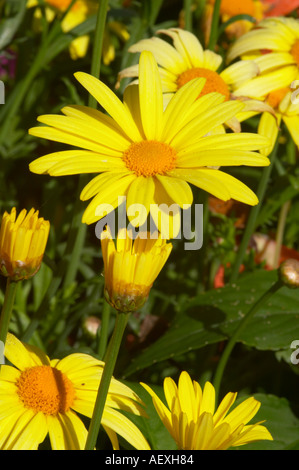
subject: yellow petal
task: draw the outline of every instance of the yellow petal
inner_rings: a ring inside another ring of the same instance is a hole
[[[139,69],[139,94],[141,118],[142,123],[145,136],[149,140],[159,140],[162,130],[163,108],[163,102],[161,80],[156,62],[151,52],[145,51],[140,54]]]
[[[137,127],[131,115],[128,110],[112,91],[111,91],[109,87],[91,75],[81,72],[77,72],[75,75],[76,79],[83,85],[107,112],[120,126],[128,137],[130,139],[134,141],[139,141],[141,137]]]
[[[42,365],[49,365],[49,358],[38,348],[32,345],[25,344],[20,341],[12,334],[8,333],[5,345],[5,355],[10,362],[15,365],[18,369],[23,370],[26,368],[31,367]]]
[[[160,182],[171,199],[182,208],[186,209],[192,205],[193,199],[193,194],[191,189],[189,185],[185,181],[167,176],[163,175],[156,175],[156,177]]]
[[[127,198],[127,213],[130,212],[129,220],[132,222],[132,218],[135,218],[135,223],[132,225],[136,226],[136,222],[138,219],[138,226],[142,226],[146,220],[150,209],[150,204],[154,203],[153,202],[153,198],[155,189],[154,179],[150,177],[142,177],[137,177],[132,183],[129,188]],[[135,213],[135,209],[139,213],[138,217]],[[140,204],[142,207],[138,207]]]

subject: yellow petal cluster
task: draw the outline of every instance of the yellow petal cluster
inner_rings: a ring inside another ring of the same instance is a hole
[[[149,233],[139,234],[133,242],[133,233],[123,229],[118,232],[117,240],[115,245],[109,230],[105,230],[102,234],[101,241],[104,265],[105,287],[105,295],[106,299],[113,307],[122,312],[131,312],[141,308],[147,299],[152,286],[167,260],[172,250],[172,244],[167,242],[156,234],[156,236],[151,238]]]
[[[179,378],[178,385],[168,376],[164,381],[164,391],[167,407],[147,384],[142,384],[152,397],[155,408],[164,425],[175,440],[179,449],[186,450],[225,450],[231,447],[242,445],[259,440],[272,440],[272,436],[266,428],[259,423],[248,425],[260,408],[260,403],[253,396],[247,399],[231,410],[238,393],[228,393],[223,399],[215,411],[215,390],[211,382],[206,382],[203,391],[198,382],[192,381],[188,373],[184,371]]]
[[[42,261],[48,238],[50,227],[50,223],[39,216],[39,212],[32,208],[28,213],[24,208],[17,217],[16,208],[13,208],[10,214],[5,212],[3,216],[0,231],[0,270],[3,275],[13,280],[20,280],[32,277],[39,269]]]

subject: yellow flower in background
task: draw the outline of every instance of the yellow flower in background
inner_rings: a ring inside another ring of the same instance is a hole
[[[228,52],[228,61],[231,61],[238,57],[246,59],[254,60],[260,70],[260,76],[253,78],[249,84],[243,88],[242,85],[238,90],[238,94],[244,92],[253,98],[262,99],[272,92],[282,88],[291,86],[291,83],[298,78],[299,66],[299,20],[292,18],[279,17],[275,18],[268,18],[260,22],[257,28],[252,30],[241,37],[234,43]]]
[[[172,250],[172,244],[168,243],[156,234],[152,234],[152,239],[149,233],[138,234],[133,243],[133,234],[125,229],[119,231],[116,243],[114,243],[109,229],[102,232],[101,242],[104,265],[105,289],[105,295],[106,299],[113,307],[122,312],[128,312],[135,311],[143,306],[148,297],[151,287],[165,264]]]
[[[108,19],[105,29],[103,43],[103,54],[102,52],[103,60],[103,64],[108,65],[115,59],[116,51],[115,43],[114,39],[115,37],[119,38],[122,42],[126,42],[130,36],[126,27],[124,24],[118,21],[109,21]]]
[[[145,50],[152,52],[158,64],[162,82],[162,90],[164,94],[164,101],[167,103],[174,93],[191,80],[195,78],[206,78],[206,83],[199,93],[199,96],[203,96],[208,93],[215,92],[221,93],[224,97],[225,101],[239,97],[245,102],[246,106],[250,105],[250,109],[255,108],[258,110],[263,106],[261,102],[246,102],[247,93],[246,88],[253,78],[259,74],[259,69],[257,65],[254,61],[241,60],[236,63],[225,68],[219,72],[218,71],[222,64],[223,60],[222,56],[210,50],[204,50],[199,40],[194,34],[179,28],[166,29],[157,31],[168,36],[173,40],[173,46],[166,41],[158,37],[154,37],[147,39],[143,39],[129,48],[129,52],[141,52]],[[138,63],[121,71],[118,76],[118,80],[116,87],[118,88],[121,80],[126,77],[138,77]],[[239,122],[234,118],[225,120],[227,125],[236,131],[240,131]],[[242,87],[242,94],[238,93],[239,87]],[[258,88],[255,92],[259,93]]]
[[[85,21],[90,16],[96,13],[97,9],[97,2],[94,0],[77,0],[62,20],[61,25],[62,30],[66,33]],[[49,22],[53,21],[56,15],[65,12],[71,3],[71,0],[45,0],[46,8],[46,17]],[[71,57],[74,60],[85,56],[87,52],[90,40],[88,35],[83,35],[73,40],[70,45],[69,49]],[[27,4],[27,8],[36,7],[34,15],[36,21],[38,25],[42,14],[41,10],[38,7],[39,3],[38,0],[28,0]]]
[[[237,393],[228,393],[223,399],[215,411],[215,390],[211,383],[206,382],[203,391],[198,382],[192,381],[187,372],[182,372],[179,378],[178,385],[168,376],[164,381],[164,391],[167,407],[147,384],[142,384],[152,397],[155,408],[162,422],[174,439],[179,450],[224,450],[259,440],[274,440],[266,428],[259,423],[247,425],[259,410],[261,404],[253,397],[248,398],[231,411],[230,410],[236,399]]]
[[[62,20],[61,25],[62,30],[66,33],[85,21],[97,12],[98,4],[97,0],[77,0]],[[109,65],[115,58],[115,37],[119,38],[122,42],[126,42],[129,38],[129,34],[125,25],[119,21],[107,20],[104,35],[102,56],[104,65]],[[58,15],[64,13],[71,4],[71,0],[44,0],[47,6],[45,11],[47,20],[50,22]],[[71,57],[74,60],[84,57],[87,53],[90,41],[89,35],[83,35],[73,40],[70,45],[69,49]],[[34,17],[37,24],[37,28],[40,28],[40,21],[42,14],[40,9],[38,0],[27,0],[27,8],[35,7]]]
[[[36,450],[49,433],[52,450],[80,450],[84,449],[87,436],[87,430],[77,413],[91,418],[103,369],[104,363],[87,354],[79,353],[72,354],[60,360],[56,359],[51,360],[40,350],[34,346],[21,343],[16,337],[9,333],[7,337],[5,348],[5,355],[10,363],[14,365],[2,365],[0,373],[0,413],[1,417],[0,438],[0,450]],[[141,401],[131,389],[113,378],[110,385],[102,420],[102,424],[110,439],[114,449],[119,449],[117,433],[138,450],[149,450],[148,443],[135,425],[126,417],[117,410],[123,410],[131,412],[137,415],[144,415]]]
[[[291,98],[294,92],[288,87],[287,87],[271,92],[267,97],[267,101],[275,110],[275,116],[268,113],[263,113],[261,116],[258,127],[258,133],[265,136],[270,139],[270,147],[260,150],[263,154],[268,156],[271,152],[275,144],[282,121],[284,123],[297,147],[299,148],[299,98],[297,97]]]
[[[34,127],[28,131],[32,135],[70,145],[81,149],[55,152],[37,159],[30,164],[30,170],[35,173],[57,176],[86,173],[100,173],[87,184],[80,196],[83,201],[93,198],[84,212],[82,223],[92,224],[105,215],[99,210],[105,203],[108,207],[107,213],[111,212],[119,205],[121,195],[126,197],[127,208],[140,203],[145,210],[143,219],[132,222],[141,225],[145,222],[147,215],[151,215],[158,230],[168,238],[177,235],[180,227],[180,211],[171,214],[169,208],[174,204],[185,210],[194,202],[189,182],[225,201],[232,198],[251,205],[258,204],[257,196],[244,184],[230,175],[213,167],[236,165],[267,166],[270,160],[253,151],[268,146],[268,140],[252,133],[208,135],[243,109],[244,104],[237,100],[224,101],[225,97],[218,93],[210,93],[197,99],[198,95],[205,84],[205,79],[192,79],[174,94],[166,109],[163,108],[163,98],[161,80],[156,62],[151,52],[143,51],[139,58],[139,85],[130,85],[125,91],[123,104],[106,85],[94,77],[82,72],[74,74],[78,80],[94,97],[110,116],[99,111],[82,106],[69,106],[62,109],[63,115],[42,115],[37,119],[46,126]]]
[[[32,208],[29,212],[23,209],[17,217],[16,208],[13,208],[10,214],[5,212],[2,219],[0,231],[0,272],[5,276],[16,281],[29,278],[36,274],[41,265],[48,238],[50,227],[50,223],[39,216],[39,212]]]

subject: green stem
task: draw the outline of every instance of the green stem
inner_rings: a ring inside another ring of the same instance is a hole
[[[214,6],[212,21],[211,28],[210,36],[208,45],[208,49],[213,50],[214,50],[215,47],[217,42],[218,36],[218,30],[219,22],[220,10],[221,0],[216,0]]]
[[[106,351],[108,340],[109,326],[110,314],[111,308],[108,302],[104,302],[103,307],[101,319],[101,324],[99,338],[98,356],[100,360],[103,360],[104,355]]]
[[[274,150],[273,148],[271,159],[271,164],[267,167],[264,168],[261,177],[258,188],[256,193],[259,200],[259,202],[256,206],[252,207],[246,225],[242,239],[232,270],[230,278],[230,283],[235,282],[238,277],[241,264],[242,264],[250,239],[256,227],[256,222],[264,197],[268,184],[269,180],[276,157],[277,151],[277,141]]]
[[[82,223],[82,216],[83,212],[82,203],[80,199],[80,194],[82,189],[86,183],[86,175],[80,175],[80,177],[74,210],[73,218],[71,227],[68,235],[68,239],[66,249],[64,254],[65,260],[67,260],[65,271],[63,285],[64,290],[71,285],[75,281],[80,261],[81,261],[82,249],[83,249],[87,231],[87,225]]]
[[[183,5],[184,3],[184,14],[185,26],[185,30],[192,32],[192,0],[184,0]]]
[[[289,201],[285,202],[281,208],[279,216],[278,224],[277,228],[276,241],[273,266],[275,270],[279,267],[279,262],[283,240],[284,233],[287,217],[287,215],[289,211],[291,203],[290,199]]]
[[[102,52],[104,36],[106,21],[107,14],[109,1],[107,0],[99,0],[99,5],[97,15],[96,27],[95,32],[93,53],[92,55],[91,74],[97,78],[99,78],[100,74],[101,62]],[[89,106],[95,108],[97,107],[97,102],[93,96],[89,95]]]
[[[9,326],[15,298],[18,281],[13,281],[7,278],[6,288],[3,306],[2,308],[0,320],[0,341],[5,345],[8,329],[9,331]]]
[[[217,367],[213,382],[217,399],[219,395],[219,391],[221,382],[224,371],[231,353],[242,332],[248,324],[254,315],[261,307],[264,304],[282,287],[282,283],[279,279],[276,283],[271,286],[253,306],[245,316],[234,333],[229,340],[225,348]]]
[[[128,319],[128,314],[124,313],[118,313],[117,315],[113,333],[109,343],[105,359],[105,364],[99,387],[96,401],[90,425],[86,443],[85,450],[92,450],[95,448],[98,435],[100,428],[103,413],[108,392],[111,380],[114,370],[120,347],[121,343]]]

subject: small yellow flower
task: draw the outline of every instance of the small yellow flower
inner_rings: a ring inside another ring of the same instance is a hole
[[[292,18],[278,17],[276,18],[268,18],[260,22],[258,27],[241,36],[232,46],[228,52],[228,61],[231,61],[238,57],[246,59],[254,60],[260,70],[260,75],[253,78],[248,86],[243,90],[242,86],[238,89],[238,93],[246,92],[248,96],[260,99],[264,98],[270,93],[284,87],[289,87],[293,81],[299,78],[299,20]]]
[[[246,424],[256,415],[261,403],[252,397],[248,398],[230,412],[229,411],[236,399],[237,393],[228,393],[224,398],[215,412],[215,390],[211,383],[206,382],[203,391],[197,381],[193,381],[185,370],[180,376],[178,385],[168,376],[164,381],[164,392],[168,407],[163,403],[148,385],[142,384],[152,397],[154,405],[159,416],[165,426],[176,442],[179,449],[188,450],[224,450],[259,440],[274,440],[266,428],[259,423],[251,425]]]
[[[12,365],[2,365],[0,375],[0,413],[1,417],[0,438],[0,450],[37,450],[40,443],[49,435],[52,450],[80,450],[84,449],[87,436],[87,430],[77,414],[91,418],[103,369],[104,363],[87,354],[75,353],[61,359],[55,359],[51,360],[38,348],[22,343],[13,335],[8,333],[5,349],[5,356]],[[135,448],[141,450],[149,450],[149,445],[139,430],[129,419],[119,412],[119,410],[129,411],[137,415],[145,415],[141,400],[132,390],[120,382],[112,378],[102,419],[102,424],[110,439],[114,449],[119,449],[117,433],[125,439]]]
[[[150,238],[148,233],[144,234],[144,239],[139,233],[133,243],[132,234],[125,229],[121,229],[118,234],[116,247],[109,230],[103,231],[101,241],[104,265],[105,285],[105,295],[106,299],[113,307],[122,312],[131,312],[141,308],[147,299],[153,283],[162,269],[168,258],[172,249],[172,244],[161,238],[162,237]]]
[[[267,95],[266,100],[273,108],[275,111],[275,115],[264,113],[261,116],[258,127],[258,133],[269,138],[270,142],[269,148],[261,149],[261,154],[268,156],[273,149],[282,123],[286,126],[295,144],[299,149],[299,101],[298,97],[292,99],[292,95],[293,93],[289,87],[285,87],[280,89],[279,89],[272,92]]]
[[[38,218],[39,212],[32,208],[28,213],[24,208],[17,217],[15,208],[14,207],[9,215],[6,211],[3,216],[0,231],[0,272],[5,276],[15,281],[29,278],[36,274],[41,265],[48,238],[50,227],[50,223],[42,218]]]
[[[117,38],[123,42],[126,42],[130,36],[126,27],[124,24],[118,21],[107,21],[104,33],[103,46],[103,50],[102,54],[103,58],[103,63],[108,66],[115,58],[116,50],[114,38],[115,39]]]
[[[77,0],[62,20],[61,25],[62,30],[66,33],[85,21],[87,18],[96,13],[97,9],[97,3],[93,0]],[[89,44],[89,35],[83,35],[73,40],[70,45],[69,49],[71,58],[74,60],[85,56],[87,52]],[[65,12],[72,0],[45,0],[46,8],[46,17],[49,22],[53,21],[56,15]],[[39,2],[38,0],[27,0],[27,8],[36,7],[34,14],[34,17],[37,24],[37,28],[40,28],[40,19],[42,15],[40,8],[38,8]]]

